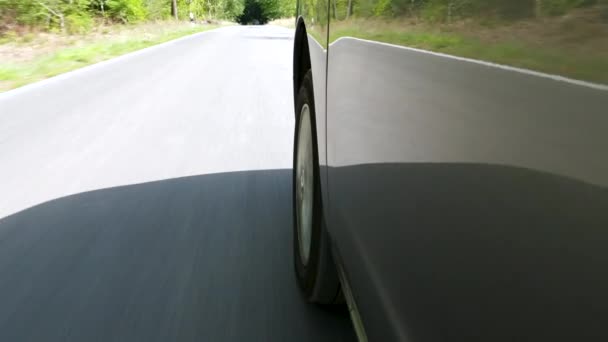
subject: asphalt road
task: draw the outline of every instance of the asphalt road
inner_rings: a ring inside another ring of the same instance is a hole
[[[185,38],[0,95],[0,341],[351,341],[354,337],[348,317],[343,311],[330,311],[306,304],[299,295],[292,269],[290,178],[293,126],[291,76],[292,31],[274,27],[229,27]]]

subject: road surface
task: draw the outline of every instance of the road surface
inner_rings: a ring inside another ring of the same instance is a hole
[[[0,95],[0,341],[350,341],[354,339],[349,318],[343,311],[328,311],[304,303],[296,286],[291,259],[290,171],[294,120],[291,81],[292,31],[275,27],[229,27],[185,38]]]

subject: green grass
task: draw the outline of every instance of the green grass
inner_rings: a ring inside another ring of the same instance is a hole
[[[597,83],[608,83],[608,47],[594,46],[593,53],[589,53],[589,49],[583,51],[553,42],[545,42],[541,45],[516,40],[512,37],[485,41],[466,32],[450,31],[427,27],[411,27],[407,25],[393,23],[393,24],[367,22],[359,19],[355,24],[340,23],[333,25],[330,31],[330,43],[341,37],[354,37],[433,51],[437,52],[534,70]],[[585,42],[579,40],[579,45]]]
[[[180,37],[218,27],[211,25],[186,26],[184,25],[146,34],[134,30],[133,34],[125,34],[100,41],[86,41],[76,46],[60,48],[46,56],[40,56],[28,61],[6,62],[0,62],[0,91],[14,88],[86,66],[134,51],[175,39]]]

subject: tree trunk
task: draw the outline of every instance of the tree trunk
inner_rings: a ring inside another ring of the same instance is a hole
[[[451,1],[448,3],[447,14],[447,20],[448,24],[451,24],[452,20],[452,16],[453,4],[454,6],[453,1]]]
[[[64,32],[65,28],[65,21],[63,13],[58,10],[54,10],[45,4],[41,2],[38,2],[42,7],[46,9],[49,13],[59,18],[60,22],[60,27],[62,32]]]
[[[535,16],[536,18],[540,18],[542,15],[542,0],[535,0]]]
[[[352,12],[352,0],[348,0],[347,11],[346,15],[346,19],[347,19],[351,16]]]
[[[178,13],[177,0],[172,0],[171,6],[172,14],[175,20],[178,20]]]
[[[333,18],[336,19],[337,19],[337,3],[336,5],[337,0],[332,0],[333,6]]]

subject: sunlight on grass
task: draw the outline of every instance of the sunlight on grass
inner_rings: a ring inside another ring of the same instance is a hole
[[[608,83],[608,46],[593,46],[593,54],[577,49],[573,49],[567,44],[560,41],[543,42],[543,45],[517,40],[512,36],[508,36],[508,29],[499,39],[485,40],[477,35],[467,31],[460,32],[458,27],[436,27],[418,24],[410,24],[405,21],[382,22],[368,19],[353,19],[355,20],[332,23],[330,31],[330,43],[341,37],[353,37],[439,52],[457,56],[470,58],[539,71],[587,81],[602,83]],[[579,32],[576,43],[580,44],[584,43],[584,32]],[[484,27],[485,30],[492,32],[492,28]]]
[[[84,42],[79,45],[62,48],[50,54],[37,57],[32,60],[15,63],[0,62],[0,91],[7,90],[73,70],[131,52],[191,34],[208,30],[218,27],[213,25],[181,25],[167,29],[163,29],[157,32],[143,34],[135,29],[132,34],[127,32],[109,39],[100,41]]]

